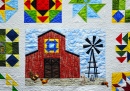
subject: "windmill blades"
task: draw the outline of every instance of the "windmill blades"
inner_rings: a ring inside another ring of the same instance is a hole
[[[95,44],[95,45],[101,42],[103,40],[99,39]]]
[[[88,38],[84,39],[90,44],[91,44],[90,40]]]
[[[98,44],[100,45],[95,45],[95,47],[103,47],[103,44]]]
[[[85,53],[89,54],[92,49],[92,47]]]
[[[83,48],[87,48],[91,46],[92,45],[83,45]]]
[[[99,55],[100,51],[98,49],[94,47],[95,50]]]
[[[93,45],[95,43],[96,37],[97,36],[93,36]]]

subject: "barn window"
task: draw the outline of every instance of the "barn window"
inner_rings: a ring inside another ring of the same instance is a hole
[[[46,39],[44,40],[44,44],[45,48],[44,46],[44,52],[47,53],[59,53],[59,39]]]

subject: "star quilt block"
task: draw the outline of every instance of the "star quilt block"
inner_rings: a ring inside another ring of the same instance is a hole
[[[24,23],[62,23],[62,0],[24,0]]]
[[[130,72],[114,72],[116,73],[112,73],[112,91],[129,91],[130,89]]]

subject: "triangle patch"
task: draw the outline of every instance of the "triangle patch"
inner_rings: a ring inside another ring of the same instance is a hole
[[[127,58],[125,57],[117,57],[117,59],[118,59],[120,63],[125,62],[123,61]]]
[[[123,38],[123,39],[128,45],[128,32]]]
[[[29,16],[35,21],[36,19],[36,11],[34,10],[25,10],[25,11],[28,15]]]
[[[128,45],[115,45],[121,50],[122,50]]]
[[[0,10],[5,10],[5,6],[4,4],[1,8],[0,6]]]
[[[118,84],[122,84],[123,83],[123,79],[122,78]]]
[[[58,23],[62,22],[62,18],[61,15],[62,17],[62,12],[58,12],[60,13],[56,15],[58,16],[56,16],[49,22],[54,23]]]
[[[58,0],[56,0],[56,9],[58,9],[58,8],[62,3]]]
[[[6,5],[5,4],[5,9],[8,10],[14,10],[16,9],[10,6]]]
[[[6,81],[6,85],[12,85],[7,79]]]
[[[119,54],[121,57],[127,52],[125,51],[116,51],[118,55]]]
[[[0,73],[0,79],[5,79],[3,75]]]
[[[29,23],[27,22],[34,23],[36,22],[25,12],[24,13],[24,22]]]
[[[99,17],[95,11],[89,7],[87,7],[88,12],[87,13],[87,17],[92,18],[99,18]]]
[[[116,39],[121,45],[122,43],[122,32]]]
[[[6,74],[6,82],[9,86],[10,84],[14,86],[18,86],[17,82],[16,82],[12,79],[10,75]],[[11,84],[11,82],[12,82],[12,83]]]
[[[127,62],[129,62],[130,58],[130,53],[128,51],[127,53]]]
[[[30,0],[27,0],[24,4],[26,5],[28,9],[30,9],[30,5],[31,7],[30,2],[31,4]]]
[[[79,16],[86,22],[87,22],[87,7],[85,5],[78,13]]]
[[[80,4],[84,3],[84,0],[72,0],[68,3],[73,4],[77,4],[75,3]]]
[[[18,91],[13,85],[12,87],[12,91]]]
[[[12,85],[14,86],[18,86],[17,81],[16,83],[13,79]]]
[[[42,22],[43,22],[49,17],[47,16],[38,16],[38,19]]]
[[[73,17],[77,15],[78,13],[85,5],[81,4],[74,4],[73,7]],[[78,7],[78,8],[77,9],[77,7]]]
[[[10,75],[6,74],[6,80],[13,80]]]
[[[106,4],[89,4],[90,7],[97,13],[99,10],[100,12],[100,9]]]
[[[117,89],[116,87],[116,91],[119,91],[118,87]]]
[[[50,16],[49,19],[50,21],[55,17],[57,16],[59,12],[62,12],[59,10],[50,10],[49,12]]]

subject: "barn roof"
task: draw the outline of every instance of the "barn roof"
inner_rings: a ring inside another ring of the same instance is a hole
[[[58,34],[64,37],[66,36],[58,32],[51,29],[51,30],[48,31],[38,36],[39,37],[40,37],[50,32],[53,32]]]
[[[74,55],[78,57],[79,57],[79,55],[66,50],[64,50],[68,53]]]
[[[34,51],[30,53],[26,54],[26,56],[33,54],[39,51],[37,50],[35,51]]]
[[[51,29],[51,30],[48,31],[38,36],[39,37],[43,36],[48,33],[51,32],[57,33],[58,34],[64,37],[66,36],[58,32]],[[68,51],[66,50],[65,49],[66,52],[74,55],[78,57],[80,56],[76,54]],[[27,56],[36,52],[38,52],[38,50],[37,50],[35,51],[34,51],[30,53],[26,54],[26,56]]]

